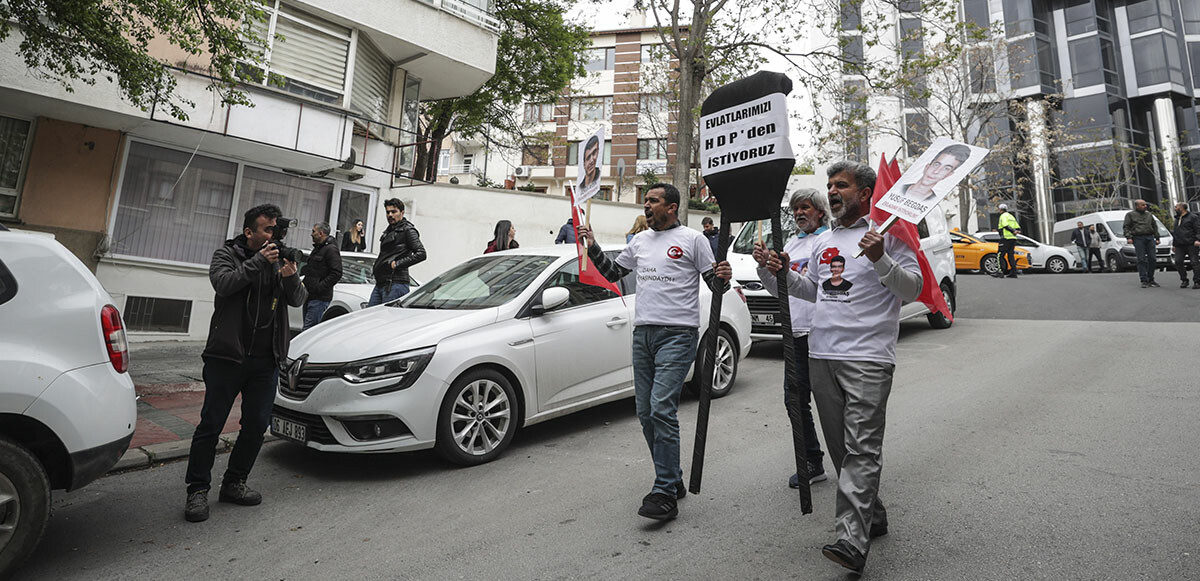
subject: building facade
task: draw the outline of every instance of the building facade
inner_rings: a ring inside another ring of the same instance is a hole
[[[251,24],[266,41],[264,65],[245,64],[243,88],[255,106],[226,106],[219,101],[194,58],[169,45],[153,45],[153,54],[174,66],[181,95],[196,104],[181,121],[156,108],[145,112],[124,102],[115,86],[100,79],[95,85],[77,84],[73,93],[30,73],[16,53],[17,33],[0,48],[0,220],[11,227],[51,232],[92,269],[125,314],[131,340],[205,338],[214,298],[206,274],[213,250],[242,231],[242,213],[256,204],[275,203],[299,223],[287,240],[290,246],[308,250],[311,225],[327,221],[337,231],[347,230],[356,218],[365,220],[369,240],[376,241],[383,222],[380,202],[391,197],[404,198],[412,164],[419,100],[466,95],[482,85],[495,71],[498,23],[485,5],[470,0],[396,1],[271,0],[265,3],[267,19]]]

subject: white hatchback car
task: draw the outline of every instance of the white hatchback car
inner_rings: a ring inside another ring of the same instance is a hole
[[[1031,264],[1031,268],[1043,270],[1048,273],[1059,274],[1069,272],[1072,264],[1079,261],[1072,252],[1062,247],[1038,242],[1024,235],[1017,234],[1016,246],[1028,252]],[[999,243],[1001,237],[999,233],[993,232],[979,232],[971,235],[987,242]]]
[[[459,464],[477,464],[493,460],[508,446],[518,428],[633,395],[631,343],[636,290],[632,273],[619,283],[624,296],[580,282],[574,245],[560,245],[548,248],[520,249],[478,256],[452,268],[399,301],[353,313],[321,324],[292,340],[286,374],[282,375],[271,426],[272,433],[319,450],[350,452],[410,451],[434,447],[446,459]],[[738,363],[750,351],[750,314],[739,288],[731,288],[723,299],[712,394],[719,397],[729,392],[736,379]],[[702,320],[706,328],[711,294],[701,282]]]
[[[112,300],[89,270],[52,237],[9,231],[0,225],[0,354],[0,578],[5,578],[38,544],[49,516],[51,489],[74,490],[105,474],[127,450],[136,424],[136,395],[127,369],[129,361],[123,322]]]

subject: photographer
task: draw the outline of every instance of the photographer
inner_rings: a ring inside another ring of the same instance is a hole
[[[308,295],[308,300],[304,305],[304,315],[303,330],[306,330],[320,322],[332,299],[334,286],[340,281],[343,271],[340,252],[330,235],[330,225],[323,222],[314,225],[311,234],[313,249],[302,272],[303,283]]]
[[[193,523],[205,520],[209,517],[208,497],[216,445],[236,397],[241,394],[241,429],[233,448],[221,484],[219,500],[246,506],[261,504],[262,496],[245,484],[263,442],[275,395],[280,363],[285,360],[289,345],[287,306],[300,307],[308,296],[296,275],[296,262],[282,256],[278,247],[276,226],[282,212],[276,205],[265,204],[250,209],[244,214],[243,233],[215,250],[210,267],[210,281],[215,291],[214,306],[207,343],[202,355],[205,396],[200,420],[192,439],[186,476],[188,494],[185,509],[185,518]]]
[[[384,201],[388,226],[380,239],[380,250],[373,269],[376,283],[369,300],[368,306],[373,306],[392,301],[408,294],[410,281],[408,271],[409,267],[426,260],[426,253],[417,230],[404,216],[405,207],[403,202],[395,197]]]

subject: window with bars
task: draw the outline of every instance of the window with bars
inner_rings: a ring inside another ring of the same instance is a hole
[[[261,55],[265,68],[244,64],[239,71],[243,81],[276,87],[297,95],[323,102],[343,105],[347,67],[351,38],[351,30],[296,9],[277,0],[269,0],[263,6],[265,19],[248,21],[247,26],[262,42],[254,48]]]
[[[189,329],[192,301],[152,297],[127,296],[124,314],[124,319],[130,331],[187,333]]]
[[[32,125],[30,121],[0,116],[0,216],[15,216],[19,193],[19,188],[29,144],[31,140],[30,134]]]
[[[387,123],[392,91],[392,75],[394,66],[372,42],[363,34],[359,34],[352,84],[351,109],[375,121]]]

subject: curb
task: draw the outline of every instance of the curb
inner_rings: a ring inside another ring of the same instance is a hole
[[[157,463],[163,463],[188,457],[192,439],[188,439],[159,443],[128,449],[112,468],[108,470],[107,475],[148,468]],[[220,435],[216,449],[217,454],[228,452],[232,447],[238,436],[238,432],[230,432]],[[267,432],[264,437],[264,443],[275,441],[277,437]]]

